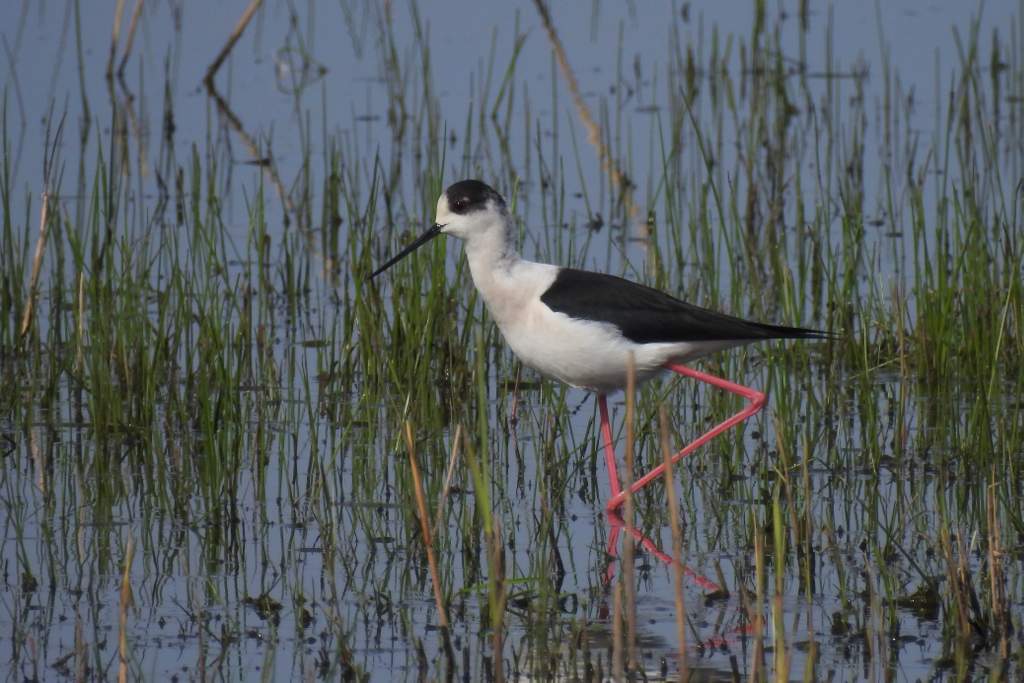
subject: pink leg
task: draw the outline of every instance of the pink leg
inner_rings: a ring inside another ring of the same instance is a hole
[[[627,526],[617,512],[608,512],[608,519],[610,529],[607,552],[611,559],[605,577],[605,583],[610,585],[615,575],[615,562],[618,558],[618,541],[621,530],[627,531],[644,548],[662,562],[670,565],[675,561],[672,557],[660,550],[653,540],[646,536],[638,529]],[[721,586],[695,571],[687,565],[681,565],[684,574],[709,594],[722,591]]]
[[[621,495],[621,489],[617,472],[615,453],[612,441],[612,435],[607,406],[606,398],[604,394],[598,394],[598,403],[601,423],[600,428],[605,451],[606,466],[608,470],[611,495],[613,499]]]
[[[665,366],[669,370],[698,380],[746,398],[750,402],[745,408],[713,428],[676,453],[670,460],[673,464],[728,429],[744,421],[759,411],[763,406],[766,399],[764,394],[753,389],[693,369],[683,365],[670,363]],[[613,512],[624,504],[626,493],[619,489],[617,474],[614,469],[614,453],[610,449],[610,427],[607,422],[607,411],[603,396],[599,396],[599,403],[602,407],[602,429],[607,429],[606,446],[606,459],[616,485],[612,489],[612,495],[605,507],[607,511]],[[662,463],[634,482],[629,489],[629,493],[635,493],[652,481],[662,476],[666,465]]]

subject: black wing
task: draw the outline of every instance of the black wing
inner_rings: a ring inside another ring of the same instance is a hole
[[[748,321],[683,302],[660,291],[616,276],[562,267],[552,285],[541,295],[541,301],[553,310],[575,318],[609,323],[615,325],[625,337],[636,343],[771,339],[776,338],[826,338],[827,333],[810,329],[772,325]]]

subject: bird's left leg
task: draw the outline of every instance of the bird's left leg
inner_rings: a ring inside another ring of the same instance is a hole
[[[745,408],[711,429],[677,452],[670,460],[673,464],[723,432],[744,421],[761,410],[766,400],[765,395],[757,390],[734,383],[719,377],[698,371],[681,364],[669,363],[665,367],[674,372],[709,384],[746,398],[749,403]],[[629,488],[629,493],[635,493],[654,480],[662,476],[666,466],[663,462],[635,481]],[[606,511],[615,511],[625,503],[626,492],[620,490],[616,476],[616,485],[612,491],[612,496],[606,505]],[[603,410],[602,415],[603,429],[607,424],[607,409],[602,401]],[[606,443],[606,458],[610,447],[610,426]],[[612,451],[609,462],[614,463],[614,455]]]

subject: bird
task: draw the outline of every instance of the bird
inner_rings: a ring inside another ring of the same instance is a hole
[[[756,342],[777,339],[827,339],[830,334],[819,330],[753,322],[688,303],[656,289],[614,275],[530,261],[521,257],[514,243],[513,220],[504,197],[481,180],[468,179],[451,184],[438,198],[434,223],[424,233],[376,269],[367,280],[372,280],[440,234],[462,239],[473,283],[509,347],[522,363],[545,376],[594,393],[598,402],[601,432],[611,495],[604,508],[611,514],[620,509],[626,498],[664,474],[664,462],[634,481],[626,491],[620,485],[607,405],[607,395],[626,388],[631,362],[637,385],[665,372],[673,372],[741,396],[748,405],[681,449],[671,459],[673,463],[760,411],[767,399],[762,392],[689,367],[687,363],[712,353]]]

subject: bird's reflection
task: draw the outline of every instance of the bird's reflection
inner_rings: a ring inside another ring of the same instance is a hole
[[[605,583],[610,586],[614,579],[619,557],[619,540],[621,532],[625,531],[644,549],[665,564],[672,565],[674,561],[672,556],[662,551],[656,543],[637,528],[626,524],[622,517],[614,512],[608,512],[607,517],[610,528],[607,547],[608,565],[605,574]],[[716,594],[724,591],[720,585],[696,571],[687,565],[680,563],[684,576],[698,586],[708,594]]]

